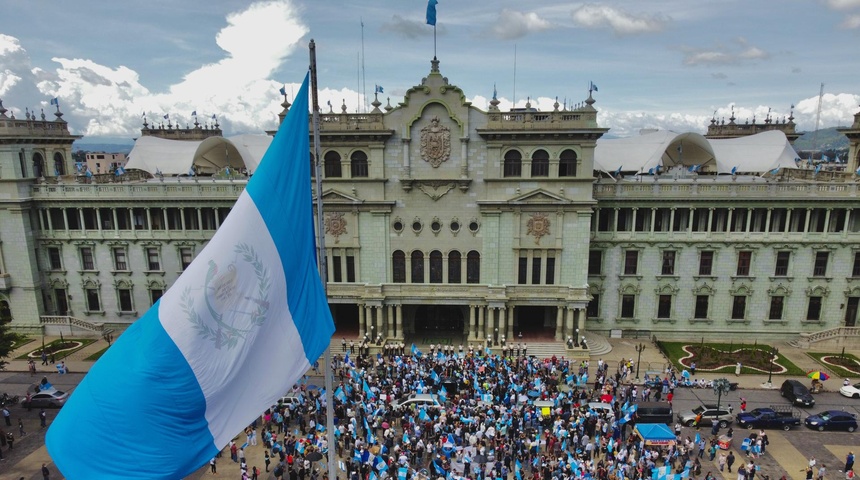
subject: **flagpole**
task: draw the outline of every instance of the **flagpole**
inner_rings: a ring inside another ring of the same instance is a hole
[[[317,235],[319,252],[318,256],[320,275],[324,292],[327,299],[327,265],[324,230],[322,187],[319,107],[316,62],[315,43],[312,38],[309,44],[313,121],[313,140],[316,196],[317,210]],[[336,480],[335,459],[336,446],[334,442],[334,424],[331,363],[330,345],[324,352],[324,376],[326,412],[326,439],[328,446],[327,461],[328,480]]]

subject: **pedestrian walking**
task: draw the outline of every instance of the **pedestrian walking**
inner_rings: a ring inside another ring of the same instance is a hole
[[[735,461],[735,457],[732,451],[729,451],[728,457],[726,459],[726,463],[728,470],[729,473],[733,472],[732,471],[732,465],[733,465]]]
[[[6,441],[9,447],[9,450],[12,450],[13,448],[15,438],[11,431],[6,433]]]
[[[27,435],[26,434],[22,420],[19,418],[18,422],[19,436],[20,437],[22,438]]]
[[[43,480],[49,480],[50,475],[50,471],[45,463],[43,463],[41,469],[41,473],[43,477]]]
[[[725,453],[721,453],[718,460],[719,468],[720,472],[723,472],[727,462],[727,458]]]
[[[735,370],[735,375],[738,376],[740,375],[742,368],[742,364],[741,362],[737,362]]]
[[[217,473],[216,458],[214,457],[209,461],[211,473],[217,475]]]
[[[48,359],[47,354],[43,348],[41,355],[42,365],[48,365]]]
[[[45,408],[41,408],[39,413],[40,425],[41,429],[46,427],[46,413],[44,409]]]
[[[846,472],[851,471],[853,468],[855,460],[855,456],[853,451],[849,451],[848,455],[846,456],[846,460],[844,470]]]
[[[2,410],[2,414],[4,418],[5,424],[7,426],[12,426],[11,419],[11,413],[8,409],[8,408],[4,406]]]

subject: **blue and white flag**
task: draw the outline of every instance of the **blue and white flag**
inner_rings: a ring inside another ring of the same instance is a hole
[[[195,110],[193,111],[192,111],[191,115],[196,117],[197,115],[197,111]]]
[[[379,85],[375,85],[375,93],[384,93],[384,91],[383,87]]]
[[[820,171],[822,167],[822,164],[818,164],[815,168],[814,171],[813,176],[816,176]]]
[[[402,467],[398,469],[398,480],[406,480],[407,476],[408,470],[406,467]]]
[[[163,117],[165,119],[169,119],[169,114],[164,114]]]
[[[285,85],[279,89],[279,93],[282,95],[286,96],[286,94]]]
[[[411,347],[411,351],[412,355],[417,357],[421,357],[422,354],[415,345],[414,342]]]
[[[126,172],[122,166],[118,166],[115,171],[115,175],[118,176],[124,175]]]
[[[55,106],[59,106],[58,98],[56,97],[55,97],[50,100],[50,105]]]
[[[777,175],[779,173],[780,167],[777,167],[772,170],[769,172],[773,175]]]
[[[209,461],[264,410],[268,408],[306,372],[329,344],[334,326],[317,269],[311,199],[309,192],[308,80],[307,76],[292,108],[232,211],[212,239],[160,300],[118,338],[111,348],[94,364],[48,430],[46,444],[53,461],[67,479],[184,478]],[[269,376],[272,365],[278,365],[279,375]]]
[[[438,0],[429,0],[426,12],[426,24],[436,26],[436,5],[438,4]]]
[[[733,175],[735,175],[737,171],[738,167],[739,166],[734,166],[733,168],[732,166],[731,173]]]
[[[620,175],[623,167],[623,165],[620,165],[614,173],[614,176],[616,176]]]
[[[592,90],[596,92],[598,91],[598,89],[597,85],[592,82],[590,82],[590,90]]]

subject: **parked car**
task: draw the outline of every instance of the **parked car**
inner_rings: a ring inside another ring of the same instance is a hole
[[[700,405],[692,410],[678,414],[678,418],[679,422],[687,426],[691,426],[695,425],[695,419],[701,412],[701,418],[699,426],[706,425],[711,425],[715,422],[718,422],[720,428],[724,428],[733,422],[734,418],[727,408],[722,406],[718,409],[716,405]]]
[[[807,427],[816,429],[820,431],[829,430],[845,430],[849,432],[853,432],[857,429],[858,423],[855,415],[841,410],[827,410],[816,415],[812,415],[806,418],[805,423]]]
[[[841,387],[839,391],[843,396],[856,399],[860,399],[860,382],[852,385],[846,385]]]
[[[439,410],[444,408],[444,406],[437,395],[433,394],[423,394],[413,393],[392,401],[391,406],[396,411],[405,410],[403,409],[410,408],[413,404],[417,409],[426,408]]]
[[[670,424],[673,422],[674,416],[672,406],[667,402],[641,402],[637,404],[636,417],[637,421],[641,423],[659,423]]]
[[[749,412],[738,413],[736,417],[738,425],[749,429],[758,428],[781,428],[786,431],[790,430],[794,426],[801,425],[800,413],[795,409],[791,407],[785,408],[785,406],[775,406],[768,408],[757,408]]]
[[[281,405],[287,406],[291,410],[293,410],[302,403],[301,398],[297,395],[299,394],[291,393],[280,398],[277,402]]]
[[[785,380],[780,389],[780,395],[789,400],[794,404],[809,407],[814,406],[815,401],[807,387],[799,381],[790,379]]]
[[[52,389],[33,394],[29,403],[25,398],[21,403],[22,406],[28,408],[60,408],[65,404],[69,396],[68,392]]]

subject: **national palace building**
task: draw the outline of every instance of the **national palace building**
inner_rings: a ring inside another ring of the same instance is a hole
[[[557,342],[589,332],[610,335],[784,337],[856,325],[860,300],[860,190],[855,173],[860,159],[860,112],[843,132],[851,140],[847,171],[816,171],[797,162],[791,143],[798,137],[792,118],[754,123],[713,119],[707,133],[648,132],[624,139],[604,139],[591,92],[583,103],[542,112],[529,107],[502,112],[495,97],[485,111],[469,103],[464,92],[442,75],[435,59],[428,74],[394,106],[375,100],[369,113],[321,113],[323,208],[328,264],[328,293],[339,336],[398,340],[431,332],[452,332],[468,342],[524,334]],[[18,331],[37,334],[123,328],[137,319],[168,289],[225,219],[272,138],[266,134],[223,137],[219,125],[144,125],[122,175],[79,170],[72,157],[73,136],[58,109],[55,119],[10,116],[0,102],[0,317]],[[285,99],[282,120],[291,105]]]

